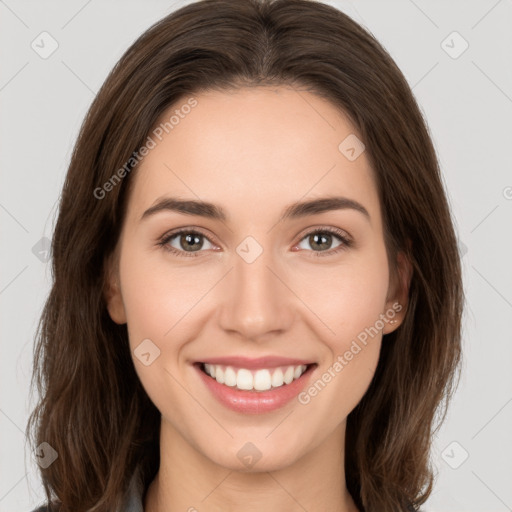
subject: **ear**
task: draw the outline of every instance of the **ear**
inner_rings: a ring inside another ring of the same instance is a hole
[[[116,249],[114,253],[107,258],[105,271],[104,296],[108,311],[111,318],[114,322],[120,325],[127,322],[125,310],[121,292],[119,275],[118,252]]]
[[[390,283],[386,305],[386,315],[389,320],[385,322],[385,326],[383,330],[383,334],[389,334],[398,328],[403,322],[407,309],[410,284],[412,276],[412,266],[409,260],[403,251],[398,251],[396,261],[397,272],[392,275],[390,279]]]

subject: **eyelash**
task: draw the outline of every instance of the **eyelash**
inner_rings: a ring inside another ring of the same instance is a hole
[[[351,247],[352,246],[352,242],[344,231],[336,228],[317,228],[304,234],[304,235],[299,241],[299,243],[306,238],[314,234],[323,233],[327,233],[335,235],[342,243],[336,248],[325,251],[308,251],[314,253],[316,257],[332,256]],[[191,251],[193,252],[182,251],[168,245],[171,240],[182,233],[197,235],[201,236],[207,239],[212,243],[206,235],[197,229],[184,228],[166,234],[158,241],[157,245],[163,249],[179,257],[198,257],[202,251]]]

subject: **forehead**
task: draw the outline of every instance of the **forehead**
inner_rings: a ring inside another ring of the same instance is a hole
[[[151,133],[154,146],[143,159],[134,177],[132,206],[138,211],[151,205],[154,200],[166,194],[203,199],[225,204],[251,215],[263,208],[273,210],[291,202],[316,196],[343,195],[364,203],[371,215],[378,215],[378,197],[372,172],[364,151],[355,159],[345,150],[352,145],[358,153],[362,147],[357,146],[359,137],[355,128],[346,116],[328,101],[306,91],[283,86],[278,88],[262,87],[225,91],[211,91],[194,95],[195,106],[190,107],[189,97],[180,100],[163,114]]]

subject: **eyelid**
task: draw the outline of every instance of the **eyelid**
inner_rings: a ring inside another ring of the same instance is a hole
[[[298,242],[302,241],[305,237],[318,232],[326,232],[334,235],[352,244],[353,240],[350,234],[346,231],[342,229],[332,226],[318,225],[307,228],[303,233],[302,232],[299,236]]]

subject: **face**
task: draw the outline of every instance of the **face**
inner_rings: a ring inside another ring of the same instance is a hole
[[[345,420],[364,395],[376,370],[383,335],[397,328],[402,320],[405,291],[391,281],[377,188],[364,151],[357,157],[356,129],[332,104],[308,92],[282,87],[204,93],[194,96],[198,104],[183,110],[171,129],[154,131],[152,147],[132,177],[132,189],[112,271],[108,301],[109,314],[116,323],[127,323],[134,365],[145,390],[162,415],[166,430],[201,456],[222,467],[240,470],[243,454],[261,454],[257,470],[273,470],[289,466],[344,429]],[[166,122],[180,105],[173,106],[161,119]],[[301,209],[297,203],[312,203]]]

